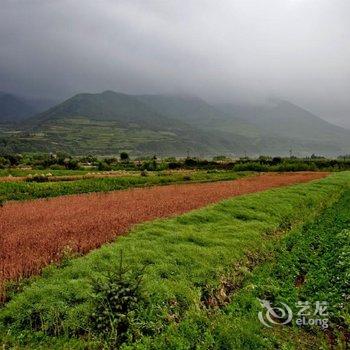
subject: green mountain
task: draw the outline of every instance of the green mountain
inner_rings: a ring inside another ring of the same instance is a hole
[[[187,95],[141,95],[137,98],[148,104],[153,108],[163,114],[186,122],[197,128],[208,130],[214,130],[246,137],[255,137],[260,134],[260,130],[254,125],[248,121],[238,117],[234,114],[226,112],[209,104],[205,101],[195,96]]]
[[[135,156],[145,155],[182,156],[189,154],[197,156],[211,156],[220,154],[233,155],[257,155],[262,154],[285,155],[292,149],[295,154],[300,155],[315,153],[327,155],[350,153],[349,136],[350,131],[337,127],[286,101],[276,101],[265,106],[240,106],[229,104],[214,106],[199,98],[190,96],[142,95],[135,96],[109,91],[96,94],[79,94],[43,112],[25,120],[15,127],[4,124],[0,127],[0,150],[21,152],[36,151],[54,152],[63,151],[79,155],[90,153],[101,155],[114,155],[124,150]]]
[[[26,121],[30,125],[45,125],[64,118],[79,117],[83,117],[98,121],[112,121],[117,122],[120,127],[129,127],[131,126],[155,129],[169,128],[176,126],[176,122],[162,115],[137,99],[130,95],[120,93],[116,93],[112,91],[106,91],[99,94],[90,94],[86,93],[77,95],[50,109]]]
[[[190,124],[206,123],[218,120],[223,117],[223,112],[210,105],[205,101],[195,96],[187,95],[137,95],[137,99],[145,103],[150,106],[155,110],[163,114],[176,119],[184,121]]]
[[[189,96],[145,95],[140,95],[139,99],[165,115],[185,121],[194,127],[217,133],[232,134],[236,139],[240,136],[250,139],[249,147],[245,146],[247,153],[259,154],[263,153],[270,154],[288,155],[291,148],[298,155],[309,155],[313,153],[332,155],[350,152],[350,131],[331,124],[303,109],[286,101],[275,99],[264,105],[244,106],[229,104],[210,105],[200,98]]]
[[[238,152],[243,153],[245,149],[252,151],[248,138],[225,133],[199,129],[179,118],[175,119],[156,110],[149,104],[142,101],[134,96],[108,91],[98,94],[79,94],[48,110],[24,121],[19,129],[7,133],[2,139],[3,148],[10,149],[20,152],[41,150],[47,152],[66,151],[75,154],[83,154],[90,153],[104,155],[116,154],[124,150],[136,155],[151,155],[156,154],[164,156],[169,155],[183,156],[187,154],[198,155],[213,155],[224,152],[229,153]]]

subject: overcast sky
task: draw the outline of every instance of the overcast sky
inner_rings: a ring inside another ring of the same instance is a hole
[[[56,97],[65,98],[77,92],[97,92],[109,89],[129,93],[189,93],[198,95],[210,101],[232,101],[237,102],[260,101],[267,97],[274,96],[290,100],[310,110],[327,119],[350,127],[350,0],[157,0],[0,0],[0,90],[38,97]]]

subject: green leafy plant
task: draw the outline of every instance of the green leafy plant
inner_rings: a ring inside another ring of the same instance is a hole
[[[137,272],[133,272],[124,267],[123,268],[122,253],[120,259],[120,264],[117,270],[109,272],[100,279],[93,281],[94,310],[91,316],[91,321],[92,333],[94,333],[100,338],[102,337],[106,348],[114,348],[127,340],[133,337],[131,327],[134,321],[137,309],[147,301],[142,292],[141,285],[143,269]]]

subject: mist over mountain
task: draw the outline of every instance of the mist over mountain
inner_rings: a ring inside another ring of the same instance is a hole
[[[345,145],[349,144],[349,130],[340,127],[332,124],[322,119],[301,107],[284,100],[274,99],[270,99],[266,104],[254,105],[237,105],[228,103],[215,105],[217,108],[229,115],[233,115],[239,118],[258,127],[261,132],[267,135],[285,137],[289,138],[291,135],[296,139],[303,140],[328,141]]]
[[[35,98],[24,97],[15,95],[11,93],[5,92],[0,92],[0,123],[17,123],[22,121],[32,116],[37,113],[41,112],[56,104],[58,101],[57,99]]]
[[[189,155],[206,157],[221,154],[233,156],[269,154],[274,155],[288,155],[292,151],[296,156],[309,155],[313,153],[327,155],[338,155],[350,152],[350,131],[331,124],[298,106],[284,100],[274,100],[260,105],[238,105],[229,103],[212,105],[197,96],[187,95],[132,95],[110,91],[99,93],[80,93],[36,115],[27,117],[14,127],[3,123],[3,130],[0,129],[0,141],[7,150],[20,152],[31,151],[35,152],[39,151],[52,152],[64,151],[79,155],[89,153],[101,155],[113,155],[125,150],[136,156],[156,154],[162,156],[184,156]]]
[[[8,93],[4,92],[0,92],[0,122],[17,122],[35,113],[35,108],[23,99]]]
[[[95,92],[107,90],[121,91],[130,94],[194,94],[208,101],[230,102],[235,101],[239,104],[264,100],[270,95],[291,101],[331,123],[339,123],[350,126],[350,67],[349,24],[350,2],[346,0],[253,0],[222,0],[218,3],[210,0],[144,1],[137,0],[7,1],[1,2],[0,21],[0,91],[10,91],[16,95],[63,100],[82,92]]]
[[[300,155],[304,155],[310,152],[329,154],[336,154],[349,150],[349,141],[350,131],[327,122],[306,110],[287,101],[274,98],[262,103],[240,105],[225,103],[211,105],[196,96],[186,95],[141,95],[140,98],[162,113],[176,117],[204,130],[229,133],[246,137],[251,140],[251,145],[257,153],[266,152],[270,154],[285,154],[289,151],[293,151]]]
[[[330,155],[349,153],[349,131],[342,127],[350,128],[350,67],[349,24],[350,2],[345,0],[266,0],[262,1],[232,0],[179,0],[175,1],[107,0],[63,0],[59,1],[2,1],[0,15],[0,91],[11,92],[0,104],[0,137],[7,149],[28,150],[49,150],[66,149],[76,153],[91,152],[98,154],[113,153],[124,149],[136,155],[159,153],[209,155],[219,153],[236,155],[281,154],[309,155],[315,153]],[[18,124],[9,128],[8,122]],[[269,101],[271,95],[279,98]]]

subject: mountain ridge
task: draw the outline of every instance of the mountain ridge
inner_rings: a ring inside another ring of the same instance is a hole
[[[350,130],[341,127],[330,123],[305,109],[288,101],[275,99],[273,103],[257,106],[227,104],[215,105],[224,112],[233,114],[255,125],[267,135],[278,135],[284,137],[288,137],[292,134],[293,138],[300,139],[316,140],[335,141],[345,144],[349,144]]]
[[[111,154],[126,150],[136,155],[153,154],[183,156],[189,153],[205,156],[218,154],[235,155],[247,154],[252,155],[264,154],[283,155],[289,154],[291,147],[296,152],[302,154],[321,153],[327,155],[349,152],[350,131],[329,123],[302,108],[287,101],[277,100],[262,106],[241,106],[233,104],[222,104],[212,105],[197,96],[187,95],[133,95],[107,90],[101,93],[80,93],[45,111],[25,120],[11,136],[14,143],[22,144],[17,149],[21,151],[37,149],[48,151],[66,150],[75,153]]]

